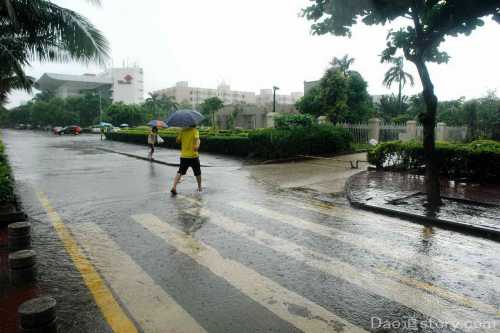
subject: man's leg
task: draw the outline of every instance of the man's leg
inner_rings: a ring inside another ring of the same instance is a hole
[[[174,183],[172,187],[171,192],[174,195],[178,194],[176,188],[180,181],[182,176],[185,175],[187,170],[189,166],[188,160],[181,158],[180,161],[180,166],[178,171],[174,179]]]
[[[201,175],[197,176],[196,175],[196,179],[198,184],[198,191],[201,192],[202,190],[202,179]]]
[[[198,186],[198,191],[201,192],[202,190],[202,182],[201,171],[201,167],[200,163],[199,158],[195,158],[192,162],[192,167],[194,174],[195,174]]]
[[[177,192],[176,188],[181,178],[182,177],[180,173],[177,173],[174,179],[174,181],[171,191],[172,194],[175,195],[177,194]]]

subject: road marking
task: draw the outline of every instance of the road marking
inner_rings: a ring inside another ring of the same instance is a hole
[[[231,233],[242,236],[258,244],[276,251],[303,262],[311,267],[318,269],[330,275],[338,277],[362,288],[413,309],[430,317],[449,323],[462,322],[469,320],[478,320],[478,314],[468,309],[459,309],[449,304],[443,304],[442,299],[428,293],[429,289],[422,285],[418,290],[393,280],[406,279],[388,270],[380,271],[376,274],[359,268],[296,244],[287,240],[273,236],[267,233],[204,208],[194,208],[187,213],[210,218],[209,223],[214,224]],[[453,297],[453,300],[460,301],[461,305],[469,306],[474,305],[490,314],[497,314],[497,309],[491,306],[465,299]],[[458,296],[448,292],[447,296]],[[453,309],[445,313],[444,309]],[[407,278],[416,285],[415,281]]]
[[[215,249],[196,240],[150,214],[144,214],[131,217],[151,232],[160,237],[180,252],[190,257],[199,264],[207,268],[213,273],[227,281],[240,291],[278,316],[304,332],[332,332],[337,331],[362,332],[366,331],[337,316],[324,308],[285,288],[280,285],[235,261],[223,258]],[[295,305],[306,309],[303,311],[307,316],[295,313],[291,308]]]
[[[71,258],[75,266],[81,274],[85,284],[92,294],[95,301],[112,330],[117,333],[138,333],[136,326],[128,317],[124,311],[115,299],[104,281],[80,249],[69,231],[65,226],[61,218],[51,205],[46,195],[41,192],[37,192],[38,198],[40,202],[47,212],[47,214],[53,225],[67,252]]]
[[[275,202],[281,205],[284,204],[289,206],[306,210],[337,218],[342,218],[360,224],[372,225],[375,219],[377,224],[383,224],[385,227],[392,228],[390,232],[400,234],[404,239],[412,240],[408,233],[422,233],[424,226],[413,223],[402,223],[394,217],[390,217],[375,213],[354,208],[322,203],[304,203],[294,198],[286,198],[288,201],[272,199]],[[461,244],[457,238],[463,238],[467,236],[455,233],[453,235],[453,243],[450,238],[440,234],[435,235],[436,239],[439,239],[439,245],[448,245],[456,249],[459,248],[466,253],[470,252],[470,248]],[[473,240],[477,245],[478,248],[487,244],[490,246],[492,245],[491,241],[482,239],[474,238]],[[433,261],[438,260],[448,265],[449,259],[438,256],[433,256]],[[456,266],[451,268],[453,272],[458,269],[462,269],[464,265]],[[483,255],[484,248],[480,248],[477,252]],[[495,256],[497,252],[490,250],[489,254]],[[356,217],[365,217],[365,221],[354,218]],[[394,230],[394,225],[398,228],[404,230]],[[473,275],[478,274],[471,269]],[[469,237],[469,242],[471,241]]]
[[[461,276],[469,276],[471,282],[477,283],[479,282],[483,283],[491,288],[498,288],[500,285],[500,278],[485,272],[478,272],[471,267],[454,265],[448,262],[444,258],[432,257],[419,254],[399,244],[383,244],[391,241],[384,239],[383,240],[366,237],[359,234],[355,234],[333,227],[311,222],[297,217],[281,213],[256,205],[244,202],[230,202],[229,204],[233,206],[276,221],[332,239],[348,243],[372,253],[387,256],[399,261],[433,270],[446,270],[446,272],[451,274],[460,271]]]
[[[101,228],[94,224],[86,223],[72,226],[71,230],[90,258],[96,265],[132,316],[138,323],[144,332],[153,333],[175,332],[180,333],[207,333],[177,302],[160,287],[156,283],[150,276],[125,253],[121,249]]]

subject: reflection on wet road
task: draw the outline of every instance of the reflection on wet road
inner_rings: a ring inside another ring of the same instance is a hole
[[[55,137],[41,133],[5,131],[4,138],[25,209],[34,221],[34,245],[40,257],[39,289],[56,296],[60,305],[61,332],[365,332],[384,328],[396,332],[500,332],[500,243],[351,209],[340,196],[331,204],[325,204],[303,193],[273,188],[253,177],[256,166],[247,169],[237,160],[204,154],[202,161],[216,167],[204,169],[206,191],[201,195],[195,194],[195,178],[189,175],[178,188],[183,195],[173,198],[168,195],[168,187],[177,169],[107,152],[99,148],[145,155],[148,149],[139,146],[99,141],[99,136]],[[177,151],[159,150],[158,159],[175,161]]]

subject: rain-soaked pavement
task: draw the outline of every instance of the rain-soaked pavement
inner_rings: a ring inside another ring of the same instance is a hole
[[[211,166],[203,169],[206,190],[200,195],[195,192],[195,179],[189,175],[179,187],[181,194],[173,199],[167,192],[177,169],[97,149],[102,148],[146,155],[146,147],[99,141],[99,136],[57,137],[44,133],[4,131],[3,135],[23,204],[33,223],[34,248],[38,253],[39,275],[36,287],[19,292],[4,286],[0,306],[0,332],[11,332],[6,328],[15,320],[8,308],[15,303],[8,295],[50,294],[57,298],[60,332],[364,332],[384,328],[396,332],[500,332],[500,243],[445,230],[423,226],[350,208],[342,196],[331,197],[331,204],[318,200],[310,192],[279,188],[262,180],[262,169],[244,166],[239,160],[204,154],[201,161]],[[163,150],[160,154],[163,159],[175,162],[177,152]]]

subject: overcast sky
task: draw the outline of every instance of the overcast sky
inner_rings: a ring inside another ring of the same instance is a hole
[[[298,16],[300,9],[308,5],[307,0],[102,0],[102,6],[97,7],[84,0],[56,0],[59,5],[73,9],[89,18],[105,35],[110,41],[113,66],[120,67],[125,62],[143,67],[145,72],[145,93],[174,85],[178,81],[188,80],[191,86],[216,87],[222,80],[231,85],[232,89],[257,92],[263,88],[280,87],[283,94],[303,90],[303,82],[320,78],[334,56],[340,57],[347,53],[356,59],[352,69],[358,70],[368,82],[370,94],[382,94],[390,92],[381,84],[388,65],[380,63],[379,59],[389,27],[367,27],[361,25],[355,28],[352,39],[330,36],[314,36],[310,34],[310,22]],[[488,89],[495,89],[500,93],[500,26],[488,18],[484,27],[478,29],[469,37],[450,38],[442,46],[452,57],[450,64],[429,67],[439,99],[482,97]],[[69,74],[98,73],[104,68],[74,64],[34,64],[27,72],[38,78],[45,72],[52,72]],[[11,105],[16,105],[31,98],[23,93],[16,93],[11,96]],[[406,94],[415,93],[422,89],[417,79],[415,88],[407,88]],[[417,78],[413,64],[407,63],[406,69]]]

